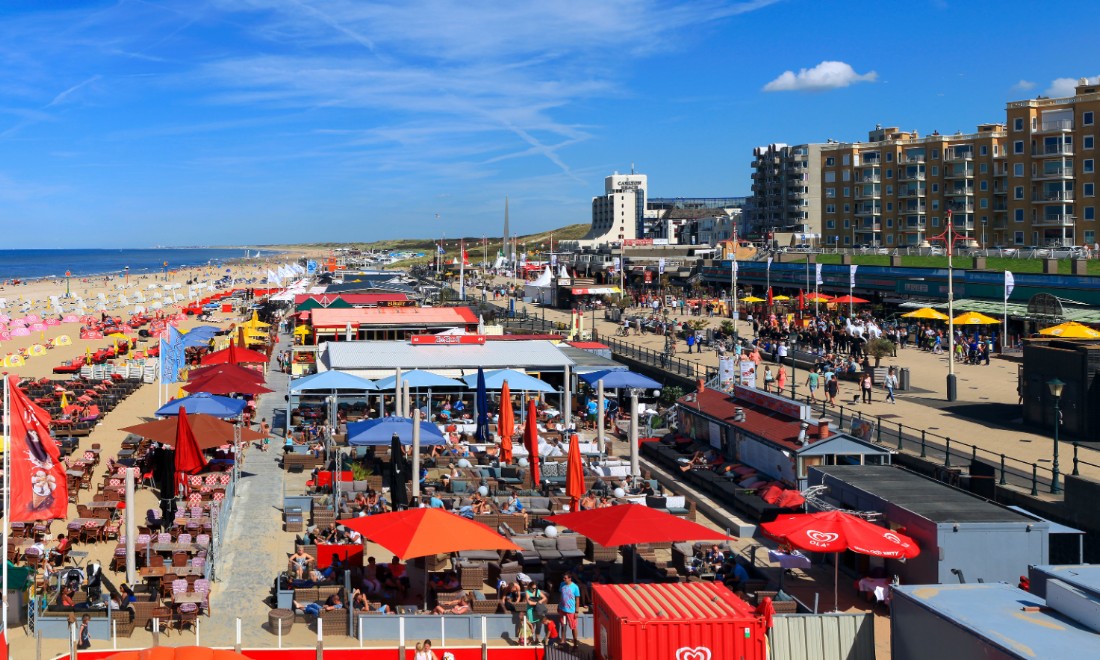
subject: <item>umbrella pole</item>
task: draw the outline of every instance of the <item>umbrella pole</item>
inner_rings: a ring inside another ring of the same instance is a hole
[[[420,468],[420,422],[421,412],[417,407],[412,414],[413,421],[412,438],[412,495],[414,503],[420,500],[420,480],[419,476]]]
[[[838,583],[839,561],[839,553],[835,553],[834,556],[834,612],[838,612]]]
[[[605,398],[604,383],[602,379],[597,382],[598,411],[597,412],[597,447],[600,454],[604,454],[605,442],[605,423],[604,414]]]

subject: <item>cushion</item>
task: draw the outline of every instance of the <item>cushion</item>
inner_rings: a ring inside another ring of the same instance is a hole
[[[650,496],[646,496],[646,506],[657,509],[662,509],[666,508],[667,504],[666,505],[667,497]]]
[[[540,551],[546,549],[557,549],[557,538],[537,537],[533,541],[533,545],[535,549]]]
[[[670,509],[675,508],[686,508],[686,496],[665,496],[665,507]]]

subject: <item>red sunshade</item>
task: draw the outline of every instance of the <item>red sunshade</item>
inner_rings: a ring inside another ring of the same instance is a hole
[[[188,382],[196,382],[208,378],[214,375],[226,373],[237,374],[250,378],[255,382],[263,384],[265,376],[258,370],[233,364],[215,364],[217,365],[208,366],[192,369],[188,373]]]
[[[225,363],[233,364],[248,363],[266,363],[270,360],[266,354],[256,351],[238,347],[232,343],[229,348],[206,355],[201,360],[201,364],[205,365]]]
[[[500,439],[501,459],[503,463],[508,464],[512,462],[512,437],[515,432],[515,424],[509,385],[507,379],[502,384],[500,410],[498,418],[498,432]]]
[[[224,372],[213,373],[208,376],[195,380],[191,380],[181,388],[190,393],[201,392],[223,395],[236,393],[252,395],[273,392],[259,383],[251,376],[237,372]]]
[[[359,532],[366,538],[382,546],[404,560],[432,555],[472,550],[519,550],[519,547],[487,526],[441,509],[419,508],[340,520],[340,524]]]
[[[539,446],[537,422],[537,413],[535,401],[533,399],[528,402],[528,407],[524,437],[524,444],[529,453],[529,458],[532,488],[538,490],[540,481],[539,458],[538,450]]]
[[[584,496],[586,490],[583,467],[583,459],[579,447],[579,439],[577,433],[571,433],[567,469],[565,494],[571,498],[570,511],[577,512],[579,500]]]
[[[179,411],[175,447],[175,469],[178,474],[194,474],[206,467],[206,461],[198,445],[194,434],[188,422],[185,408],[181,407]]]
[[[761,525],[766,534],[780,541],[785,541],[799,549],[816,552],[840,552],[848,550],[861,554],[890,558],[914,558],[919,555],[920,549],[914,541],[905,535],[874,524],[851,514],[836,510],[830,511],[785,516]]]
[[[235,426],[211,415],[201,414],[190,414],[186,419],[200,449],[205,450],[234,442]],[[164,419],[121,428],[120,430],[168,445],[174,446],[177,438],[179,416],[173,416]],[[245,442],[263,439],[263,434],[243,427],[240,430],[240,441]]]
[[[830,303],[843,304],[864,304],[870,302],[864,299],[848,295],[835,298],[829,301]]]
[[[616,546],[643,543],[655,543],[703,540],[727,540],[731,537],[723,533],[670,514],[638,504],[630,503],[614,506],[551,516],[545,520],[573,530],[603,546]]]

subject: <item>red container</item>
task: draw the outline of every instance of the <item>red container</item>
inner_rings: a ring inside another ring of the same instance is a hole
[[[723,585],[709,582],[692,583],[593,585],[593,592],[596,658],[600,660],[764,660],[766,656],[765,621],[756,615],[751,607]]]
[[[233,310],[233,305],[231,304],[223,304],[221,307],[221,311],[224,313],[231,313]]]

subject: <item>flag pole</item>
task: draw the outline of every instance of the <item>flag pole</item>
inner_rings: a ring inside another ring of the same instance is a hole
[[[6,375],[4,379],[3,398],[4,407],[3,414],[3,430],[4,446],[3,467],[4,471],[3,484],[5,495],[3,509],[3,525],[7,528],[10,524],[10,492],[9,484],[10,478],[10,420],[9,379]],[[10,641],[8,637],[9,604],[8,587],[8,560],[9,534],[8,529],[0,530],[2,538],[2,551],[3,563],[1,583],[2,581],[2,633],[4,637],[5,660],[9,657]]]

